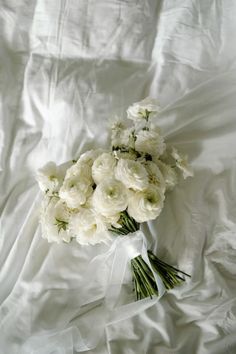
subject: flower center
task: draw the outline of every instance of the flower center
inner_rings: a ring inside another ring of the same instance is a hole
[[[107,194],[109,198],[112,198],[116,196],[117,194],[115,189],[111,187],[108,189],[108,190]]]

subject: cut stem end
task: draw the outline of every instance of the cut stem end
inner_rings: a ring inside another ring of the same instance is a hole
[[[134,285],[134,289],[136,296],[136,300],[140,300],[148,297],[152,298],[154,295],[158,296],[159,292],[155,279],[153,272],[156,272],[160,277],[167,291],[174,288],[174,287],[182,284],[185,280],[185,276],[190,277],[190,275],[162,261],[157,257],[149,250],[148,253],[149,260],[151,264],[152,270],[148,265],[143,259],[141,255],[138,256],[131,260],[131,268],[133,277]]]

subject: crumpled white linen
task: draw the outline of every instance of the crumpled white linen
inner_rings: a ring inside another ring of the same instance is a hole
[[[38,222],[40,195],[34,178],[35,170],[51,159],[59,164],[76,157],[89,148],[108,146],[108,122],[116,114],[123,115],[128,105],[149,95],[159,99],[163,109],[156,123],[161,126],[167,141],[188,154],[195,170],[195,177],[179,183],[176,189],[168,195],[163,212],[156,222],[149,223],[144,231],[153,250],[164,260],[191,274],[192,278],[183,286],[171,291],[151,306],[136,313],[128,306],[125,319],[108,324],[105,333],[95,348],[84,352],[95,354],[171,354],[234,354],[236,350],[235,330],[236,316],[235,254],[236,244],[235,176],[236,138],[236,48],[235,44],[236,26],[235,18],[236,6],[234,0],[216,1],[169,0],[158,2],[153,0],[129,2],[108,0],[97,1],[41,0],[3,0],[0,4],[1,61],[0,82],[0,170],[1,195],[0,282],[0,354],[42,353],[47,354],[76,353],[78,348],[87,348],[81,337],[94,333],[100,324],[94,320],[104,313],[102,307],[98,305],[78,314],[79,294],[90,259],[107,251],[106,246],[83,247],[71,245],[51,245],[41,238]],[[126,285],[121,288],[120,298],[131,306]],[[91,288],[91,296],[101,295]]]
[[[116,237],[105,252],[99,253],[89,260],[78,282],[76,280],[64,290],[51,288],[50,283],[45,281],[45,277],[37,273],[32,280],[21,278],[21,285],[11,297],[11,301],[6,301],[1,307],[2,318],[0,322],[2,337],[2,349],[7,352],[9,343],[9,334],[15,333],[14,339],[19,344],[21,353],[32,353],[43,354],[59,348],[61,352],[68,353],[89,351],[96,348],[109,326],[141,313],[154,304],[164,295],[165,291],[161,278],[154,272],[159,289],[159,296],[152,299],[145,299],[135,303],[130,266],[130,262],[133,256],[141,255],[147,264],[151,267],[147,254],[146,238],[141,230],[126,236]],[[53,307],[55,325],[54,329],[44,328],[47,318],[44,313],[40,313],[40,301],[43,297],[43,307],[49,310]],[[53,267],[50,274],[53,279],[58,277],[58,267]],[[125,284],[129,291],[121,291]],[[59,262],[63,262],[63,254]],[[29,326],[29,321],[34,326]],[[47,260],[50,262],[50,255]],[[78,262],[75,256],[74,261]],[[78,247],[77,243],[73,247]],[[55,294],[59,290],[59,295]]]

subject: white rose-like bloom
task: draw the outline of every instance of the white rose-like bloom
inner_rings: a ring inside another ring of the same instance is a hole
[[[148,185],[148,174],[145,168],[140,162],[132,160],[126,159],[120,159],[116,167],[115,171],[115,175],[116,179],[121,181],[127,188],[131,188],[135,190],[141,190],[145,189]]]
[[[69,168],[68,168],[66,172],[65,179],[66,180],[70,179],[75,178],[79,179],[82,176],[88,180],[92,183],[93,182],[92,177],[91,165],[77,161],[77,163],[76,163]]]
[[[98,149],[94,150],[90,150],[82,154],[77,162],[79,164],[77,165],[83,166],[88,165],[86,166],[92,167],[93,164],[95,160],[100,154],[104,152],[104,150],[102,149]]]
[[[70,222],[70,232],[72,236],[76,238],[77,242],[83,245],[87,245],[91,244],[92,245],[103,242],[107,242],[110,238],[110,237],[105,224],[102,219],[93,210],[82,208],[80,211],[72,216]]]
[[[164,193],[166,187],[164,178],[161,171],[155,163],[151,161],[147,161],[145,164],[146,169],[148,173],[149,184],[152,184],[157,187]]]
[[[117,214],[109,216],[106,216],[106,217],[100,214],[99,215],[100,220],[102,220],[103,224],[106,225],[107,229],[109,229],[111,225],[117,227],[121,227],[121,226],[118,222],[120,218],[120,213],[117,213]],[[83,208],[89,209],[94,212],[95,212],[93,205],[93,193],[87,200],[85,205],[83,205]]]
[[[166,145],[163,138],[159,133],[158,131],[152,130],[142,130],[137,133],[136,137],[135,146],[135,150],[139,151],[140,152],[147,153],[153,156],[158,156],[162,155],[165,150],[166,146]]]
[[[92,194],[93,190],[91,183],[91,181],[89,177],[87,179],[86,175],[80,174],[82,175],[76,175],[69,178],[65,179],[62,186],[59,191],[59,195],[62,200],[65,201],[69,208],[77,208],[86,203],[87,198]]]
[[[134,129],[132,128],[127,128],[123,130],[121,137],[121,145],[123,145],[133,149],[135,145],[135,140]]]
[[[134,104],[128,108],[127,113],[127,118],[132,120],[137,121],[149,118],[156,114],[160,111],[160,107],[157,101],[148,97],[143,100]]]
[[[92,186],[93,184],[91,165],[91,153],[90,151],[86,158],[88,159],[86,164],[85,158],[83,161],[79,160],[66,171],[66,175],[62,186],[59,191],[59,195],[61,199],[67,203],[68,207],[73,208],[77,208],[86,203],[87,198],[92,194],[93,190]]]
[[[95,183],[98,184],[108,177],[112,177],[113,176],[115,167],[117,162],[115,158],[112,153],[104,153],[97,157],[92,166],[92,176]]]
[[[93,194],[93,206],[95,211],[106,217],[109,217],[117,214],[127,208],[127,191],[124,185],[120,182],[115,179],[107,179],[100,183],[96,188]]]
[[[138,222],[140,223],[155,219],[161,212],[163,207],[164,195],[159,189],[152,185],[150,185],[146,190],[137,192],[131,192],[128,201],[128,214],[132,217]]]
[[[65,203],[60,200],[58,202],[58,198],[45,198],[42,203],[42,206],[40,216],[40,222],[42,230],[42,237],[50,242],[54,242],[59,243],[63,241],[68,243],[71,239],[71,235],[69,232],[68,228],[70,217],[70,213]]]
[[[125,129],[125,126],[121,119],[116,119],[113,123],[111,127],[111,144],[113,147],[117,147],[122,145],[123,143],[122,139],[123,133]]]
[[[122,225],[118,223],[118,222],[120,218],[120,213],[117,213],[117,214],[110,216],[105,216],[107,217],[100,215],[100,216],[103,221],[103,222],[107,227],[107,229],[110,229],[111,226],[118,228],[122,227],[120,226]]]
[[[111,130],[111,145],[114,147],[122,146],[123,145],[128,145],[126,144],[129,140],[129,136],[127,140],[127,133],[125,134],[123,133],[128,130],[124,123],[121,119],[117,119],[112,123]],[[126,135],[125,139],[124,136],[125,135]]]
[[[132,148],[134,148],[134,129],[132,128],[126,127],[122,121],[119,120],[113,123],[111,130],[111,143],[112,147],[117,147],[126,146]]]
[[[48,193],[50,194],[54,192],[58,192],[59,189],[62,183],[63,177],[59,167],[53,162],[48,162],[47,164],[37,171],[36,179],[38,182],[40,188],[43,192]]]
[[[174,167],[173,168],[167,164],[159,160],[156,161],[156,162],[164,178],[167,190],[171,190],[175,187],[178,182],[178,177]]]
[[[188,163],[188,159],[187,156],[180,155],[176,148],[173,147],[172,150],[171,156],[175,159],[176,163],[176,166],[181,170],[183,174],[183,178],[185,179],[188,177],[192,177],[193,175],[193,171],[191,167]]]

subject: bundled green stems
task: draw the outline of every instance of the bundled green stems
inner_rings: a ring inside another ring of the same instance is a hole
[[[131,267],[134,285],[134,289],[136,296],[136,300],[140,300],[148,297],[152,297],[159,294],[158,286],[155,279],[154,272],[156,272],[160,277],[167,291],[171,289],[185,281],[185,276],[190,277],[188,274],[158,259],[149,249],[147,253],[152,268],[144,261],[141,255],[136,257],[131,260]],[[109,230],[117,234],[124,235],[135,232],[135,231],[139,230],[140,225],[134,219],[130,217],[126,211],[121,214],[119,222],[121,226],[120,228],[113,227]]]

